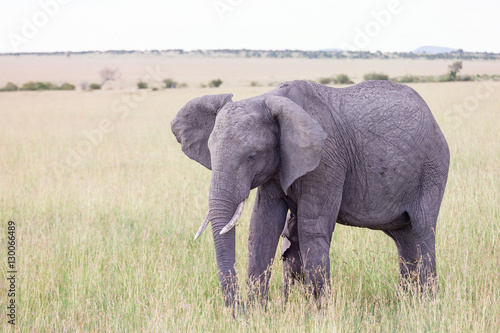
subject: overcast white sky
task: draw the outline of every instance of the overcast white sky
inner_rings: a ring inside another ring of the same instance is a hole
[[[312,50],[333,48],[378,51],[410,51],[424,45],[430,45],[464,49],[468,51],[500,52],[500,0],[276,0],[118,0],[0,0],[0,52],[29,52],[125,49],[132,50],[167,49],[180,48],[185,50],[230,48],[235,49],[297,49]]]

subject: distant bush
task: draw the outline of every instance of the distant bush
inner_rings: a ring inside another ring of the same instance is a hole
[[[332,78],[330,77],[323,77],[325,78],[320,78],[318,82],[321,84],[322,84],[326,85],[331,83],[332,82]]]
[[[216,88],[220,86],[223,82],[221,79],[217,79],[210,81],[208,84],[209,87],[216,87]]]
[[[417,76],[411,75],[406,75],[399,78],[391,79],[394,81],[402,83],[407,83],[420,82],[419,78]]]
[[[424,76],[420,77],[420,82],[436,82],[437,80],[438,79],[434,76],[430,75],[431,76]]]
[[[402,83],[416,83],[431,82],[435,82],[436,80],[437,79],[433,76],[421,76],[409,75],[405,75],[401,77],[391,78],[390,80],[395,82]]]
[[[11,82],[9,82],[2,88],[0,88],[0,92],[6,91],[4,92],[13,91],[17,91],[19,89],[18,86]]]
[[[186,83],[180,83],[179,85],[178,83],[178,88],[187,88],[188,86],[188,84]]]
[[[21,86],[20,90],[29,91],[33,91],[54,90],[75,90],[75,86],[71,84],[67,83],[63,83],[60,87],[52,83],[48,82],[35,82],[31,81],[26,83],[25,83]]]
[[[39,84],[39,89],[37,90],[59,90],[59,87],[56,85],[50,82],[37,82],[38,86]]]
[[[456,77],[456,81],[474,81],[475,79],[475,77],[470,75],[459,75]]]
[[[365,81],[372,80],[389,80],[389,76],[385,74],[381,73],[372,72],[364,75],[363,78]]]
[[[21,86],[20,90],[37,90],[38,85],[34,82],[30,81],[30,82],[25,83]]]
[[[449,74],[451,73],[448,73],[441,75],[438,77],[438,81],[441,82],[449,82],[457,80],[455,79],[457,78],[453,76]]]
[[[324,77],[319,79],[319,83],[321,84],[325,84],[326,85],[331,83],[338,84],[352,84],[353,82],[349,77],[348,75],[344,74],[338,74],[340,75],[329,77]]]
[[[137,85],[138,89],[147,89],[148,87],[147,83],[143,82],[138,82]]]
[[[57,89],[61,90],[65,90],[69,91],[71,90],[75,90],[76,86],[68,83],[64,83]]]
[[[335,83],[340,84],[353,84],[354,82],[350,79],[348,75],[344,74],[339,74],[335,79]]]
[[[484,75],[477,74],[475,79],[480,80],[488,80],[499,81],[500,79],[500,75],[494,74],[493,75],[483,74]]]
[[[29,91],[48,90],[52,90],[57,89],[57,86],[49,82],[35,82],[31,81],[26,83],[25,83],[21,86],[20,90]]]
[[[89,85],[89,89],[92,90],[99,90],[101,89],[101,85],[96,83],[92,83]]]
[[[165,85],[165,88],[171,89],[172,88],[176,88],[177,84],[177,82],[170,78],[166,78],[168,79],[164,79],[163,81]]]
[[[260,82],[254,81],[253,80],[250,84],[250,86],[255,87],[262,86],[258,83]]]

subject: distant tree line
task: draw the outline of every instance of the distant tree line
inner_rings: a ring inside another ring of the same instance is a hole
[[[396,52],[383,52],[331,50],[303,51],[305,50],[265,50],[231,49],[201,50],[185,51],[181,49],[171,49],[167,50],[151,50],[147,51],[125,50],[93,51],[71,52],[15,53],[0,53],[0,56],[5,55],[9,56],[36,55],[44,56],[49,55],[61,55],[69,57],[73,55],[104,54],[111,54],[115,55],[128,54],[150,54],[160,56],[174,56],[191,55],[206,57],[230,57],[253,58],[302,58],[315,59],[319,58],[332,59],[414,59],[441,60],[500,60],[500,53],[484,52],[466,52],[461,49],[452,52],[431,54],[432,53]]]

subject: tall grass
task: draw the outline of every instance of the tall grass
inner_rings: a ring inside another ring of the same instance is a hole
[[[18,330],[23,332],[124,331],[213,331],[316,332],[333,331],[404,332],[494,332],[500,327],[500,201],[500,135],[497,127],[500,122],[500,84],[494,83],[495,94],[479,103],[477,109],[458,118],[446,111],[473,95],[479,83],[421,84],[415,86],[430,105],[448,140],[451,151],[451,166],[448,184],[438,223],[437,252],[440,294],[434,301],[397,294],[398,274],[396,247],[382,232],[339,226],[335,230],[330,255],[332,263],[330,305],[320,311],[295,287],[285,307],[281,291],[281,263],[277,255],[271,280],[268,310],[248,309],[247,315],[233,319],[231,311],[225,308],[217,277],[213,241],[209,231],[195,242],[193,237],[206,212],[210,172],[185,156],[170,131],[169,121],[188,99],[211,92],[203,88],[149,93],[122,121],[112,110],[114,102],[124,97],[122,92],[100,92],[96,94],[50,92],[5,94],[0,98],[0,117],[2,125],[0,164],[1,213],[0,308],[6,309],[6,222],[11,219],[17,222],[18,250]],[[96,129],[105,117],[115,126],[86,156],[70,167],[61,167],[73,150],[86,140],[82,132]],[[242,289],[246,280],[248,226],[251,209],[246,209],[237,228],[237,268]],[[264,87],[235,88],[235,99],[245,98],[270,89]],[[1,316],[0,330],[10,330],[6,317]],[[227,88],[219,88],[212,93],[232,92]]]

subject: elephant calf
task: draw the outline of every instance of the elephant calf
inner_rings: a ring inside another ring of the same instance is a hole
[[[272,91],[249,99],[233,102],[231,94],[210,95],[193,99],[181,109],[171,124],[172,130],[186,155],[212,170],[209,194],[209,211],[196,236],[211,222],[221,285],[227,306],[233,305],[238,291],[235,270],[235,224],[251,189],[258,187],[250,225],[249,248],[249,284],[258,283],[261,297],[267,301],[269,271],[281,233],[285,234],[285,272],[300,274],[318,297],[329,280],[329,248],[336,223],[385,231],[395,242],[399,253],[402,278],[414,277],[423,286],[436,279],[435,246],[435,227],[447,179],[449,163],[449,150],[445,139],[426,103],[414,90],[404,85],[383,81],[370,81],[340,89],[302,81],[282,83]],[[284,231],[288,210],[292,216]]]

